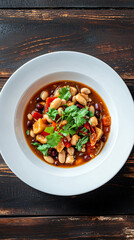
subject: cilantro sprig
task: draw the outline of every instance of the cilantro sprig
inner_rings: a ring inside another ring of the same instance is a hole
[[[59,94],[61,95],[57,96],[62,99],[64,99],[68,101],[68,100],[71,96],[70,87],[68,86],[66,87],[62,87],[64,88],[59,89]]]
[[[78,140],[75,147],[78,151],[82,151],[81,150],[84,144],[86,144],[88,141],[88,137],[86,136],[84,137],[83,138]]]
[[[55,109],[49,107],[49,111],[45,113],[50,117],[48,118],[52,118],[50,119],[55,120],[56,116],[58,115],[58,111]]]

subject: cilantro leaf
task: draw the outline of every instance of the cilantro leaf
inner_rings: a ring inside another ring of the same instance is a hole
[[[48,140],[47,143],[48,145],[49,143],[50,147],[55,148],[53,147],[57,146],[60,141],[61,137],[62,138],[61,134],[60,136],[56,130],[55,132],[50,134],[51,135],[46,136],[47,140]]]
[[[52,118],[50,119],[55,120],[56,116],[58,115],[58,111],[55,109],[49,107],[49,111],[45,113],[50,117],[48,118]]]
[[[40,147],[40,144],[36,142],[32,143],[31,144],[38,147],[39,145]]]
[[[93,117],[94,115],[92,111],[88,111],[88,114],[89,118]]]
[[[43,155],[46,156],[48,155],[48,150],[50,147],[50,145],[48,144],[42,144],[44,145],[40,145],[36,148],[41,152],[42,152]]]
[[[79,127],[85,123],[86,123],[86,119],[82,117],[78,116],[76,117],[74,117],[75,122],[77,126],[78,127]]]
[[[46,127],[44,131],[51,134],[52,132],[53,134],[54,128],[54,127]]]
[[[29,135],[30,131],[28,129],[26,132],[26,135]]]
[[[87,132],[88,130],[88,129],[84,127],[80,130],[83,132]]]
[[[60,93],[59,98],[64,99],[68,101],[69,98],[71,97],[70,88],[69,86],[65,87],[64,87],[60,89],[59,90],[59,95]]]
[[[79,117],[85,117],[86,115],[89,111],[88,112],[88,107],[84,108],[82,108],[78,113]]]
[[[88,141],[88,137],[87,136],[83,137],[83,138],[78,140],[75,147],[78,151],[82,151],[81,150],[83,146],[84,143],[85,145]]]
[[[72,113],[73,112],[78,110],[78,107],[75,105],[71,105],[73,106],[70,106],[65,109],[65,113],[68,114]]]

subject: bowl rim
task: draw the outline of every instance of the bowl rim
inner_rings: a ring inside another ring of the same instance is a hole
[[[66,62],[65,58],[70,59],[70,56],[74,60],[78,59],[78,62],[82,60],[86,62],[87,60],[90,62],[95,62],[99,66],[103,67],[108,73],[110,72],[112,76],[110,76],[115,78],[117,82],[121,87],[123,91],[120,92],[121,98],[119,102],[121,101],[123,96],[127,96],[127,102],[129,105],[132,112],[131,117],[134,117],[133,101],[130,93],[128,89],[125,84],[116,72],[110,67],[106,64],[100,60],[96,58],[89,55],[78,52],[70,51],[60,51],[58,52],[48,53],[37,57],[33,59],[26,63],[22,66],[15,72],[11,76],[4,86],[1,92],[0,110],[4,113],[4,111],[2,108],[2,102],[6,96],[6,92],[8,92],[10,87],[13,87],[14,81],[17,83],[16,80],[20,74],[23,74],[23,70],[26,74],[27,69],[31,66],[36,64],[36,63],[44,61],[44,60],[49,62],[53,60],[54,61],[57,57],[61,61],[65,61]],[[52,187],[43,185],[41,189],[37,184],[33,183],[31,178],[23,179],[23,173],[17,168],[12,165],[14,161],[11,163],[10,158],[6,152],[4,147],[5,139],[3,144],[2,142],[2,138],[0,138],[0,142],[2,155],[6,163],[15,174],[22,180],[29,185],[41,191],[57,195],[67,196],[68,195],[75,195],[84,193],[95,189],[99,187],[111,179],[121,168],[124,164],[127,158],[131,151],[133,145],[134,139],[134,135],[131,130],[130,136],[126,133],[129,138],[129,144],[127,144],[126,149],[121,155],[122,159],[120,160],[118,164],[115,164],[112,169],[109,170],[109,165],[105,164],[106,169],[111,173],[105,177],[101,178],[101,180],[96,182],[93,187],[86,185],[86,188],[81,189],[77,188],[77,190],[66,191],[64,189],[65,187],[61,185],[57,190],[54,183]],[[83,174],[85,175],[80,175],[84,182],[89,180],[88,174]],[[77,185],[78,177],[74,176],[76,177],[71,177],[71,179],[75,185]],[[68,182],[68,177],[62,177],[62,180],[64,180],[64,185],[67,186]],[[4,123],[0,119],[0,128],[3,133],[2,128],[5,129]],[[129,120],[129,130],[133,126],[130,118]],[[96,174],[96,176],[102,171],[98,167]],[[15,137],[15,132],[12,131],[12,137]],[[16,145],[19,149],[19,145],[16,140]],[[35,174],[36,169],[33,169],[33,174]],[[13,115],[10,120],[13,121],[14,117]],[[119,127],[119,134],[121,133],[121,129]],[[40,173],[43,174],[43,172],[40,168]],[[29,168],[34,165],[29,164]],[[25,157],[23,153],[21,158]],[[58,175],[55,179],[57,181],[58,179]],[[118,108],[119,107],[119,103],[117,103]],[[122,121],[121,125],[125,123]],[[12,158],[14,155],[12,152]],[[100,73],[102,71],[99,69]],[[37,77],[36,75],[34,81]],[[30,85],[32,83],[29,83],[29,87]],[[23,168],[25,168],[23,163]],[[28,175],[28,172],[25,173]],[[117,88],[117,83],[116,86]],[[119,85],[118,87],[119,90]]]

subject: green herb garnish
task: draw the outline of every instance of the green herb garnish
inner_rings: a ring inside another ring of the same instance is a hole
[[[50,145],[48,144],[42,144],[44,145],[40,145],[36,148],[41,152],[42,152],[43,155],[46,156],[48,155],[48,150],[50,147]]]
[[[49,107],[49,111],[45,113],[50,117],[48,118],[52,118],[50,119],[55,120],[56,116],[58,115],[58,111],[55,109]]]
[[[60,89],[59,90],[59,94],[61,95],[57,96],[62,99],[64,99],[68,101],[69,98],[71,97],[70,88],[69,86],[65,87],[64,87]]]
[[[46,127],[44,131],[51,134],[52,132],[53,134],[54,128],[54,127]]]
[[[60,141],[61,137],[62,138],[61,134],[60,136],[56,130],[55,132],[50,134],[51,135],[46,136],[47,141],[48,139],[47,144],[49,144],[49,146],[53,148],[58,145],[58,144]]]
[[[78,151],[82,151],[81,150],[84,144],[86,144],[88,141],[88,137],[86,136],[84,137],[83,138],[78,140],[75,147]]]
[[[28,131],[27,129],[26,134],[29,135],[30,133],[29,129]]]

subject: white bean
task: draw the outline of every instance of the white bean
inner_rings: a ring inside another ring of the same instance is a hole
[[[40,95],[40,96],[43,101],[47,99],[46,98],[48,97],[48,92],[46,91],[42,91]]]
[[[55,97],[58,97],[59,95],[59,89],[56,89],[56,90],[54,94]]]
[[[94,114],[95,114],[95,109],[93,105],[92,105],[87,109],[90,111]]]
[[[59,162],[63,164],[65,161],[65,151],[63,149],[62,151],[58,153],[58,158]]]
[[[63,120],[61,123],[62,127],[63,126],[67,124],[67,120]]]
[[[54,163],[54,159],[50,156],[43,156],[43,158],[44,158],[46,162],[53,164]]]
[[[54,122],[52,120],[52,118],[51,120],[47,114],[43,114],[43,120],[45,120],[50,123]]]
[[[33,133],[33,129],[32,131],[31,129],[29,133],[32,138],[36,137],[35,136],[34,131]]]
[[[60,107],[61,103],[61,99],[59,98],[57,98],[53,100],[50,105],[51,108],[56,109]]]
[[[82,94],[84,93],[80,94],[85,98],[88,103],[89,98],[87,94]]]
[[[81,94],[77,94],[76,96],[76,100],[81,104],[85,106],[87,105],[87,101],[86,100]]]
[[[85,152],[86,150],[86,148],[84,147],[82,147],[81,152]]]
[[[86,94],[87,94],[87,95],[91,93],[91,90],[87,88],[82,88],[81,91],[81,93]]]
[[[33,119],[32,114],[29,113],[27,116],[28,120],[32,120]]]
[[[67,164],[73,164],[74,162],[74,156],[67,154],[66,163]]]
[[[70,147],[66,149],[68,150],[67,151],[69,155],[74,155],[74,150],[75,152],[74,147]]]
[[[72,100],[74,103],[75,105],[77,101],[76,99],[76,96],[74,96],[73,95]]]
[[[70,91],[72,96],[76,95],[77,91],[78,90],[74,87],[70,87]]]
[[[80,137],[77,135],[73,135],[71,140],[71,144],[73,145],[77,145],[76,144]]]
[[[98,125],[98,121],[96,117],[94,116],[90,118],[91,125],[93,126],[93,127]]]
[[[66,100],[65,99],[61,99],[61,104],[60,105],[62,106],[66,104]]]
[[[58,107],[58,112],[59,116],[62,116],[63,115],[63,111],[64,111],[62,107],[60,107],[59,109]]]
[[[46,144],[47,143],[47,139],[42,135],[37,135],[36,138],[36,140],[43,144]]]
[[[68,101],[67,103],[68,107],[74,105],[74,102]]]

